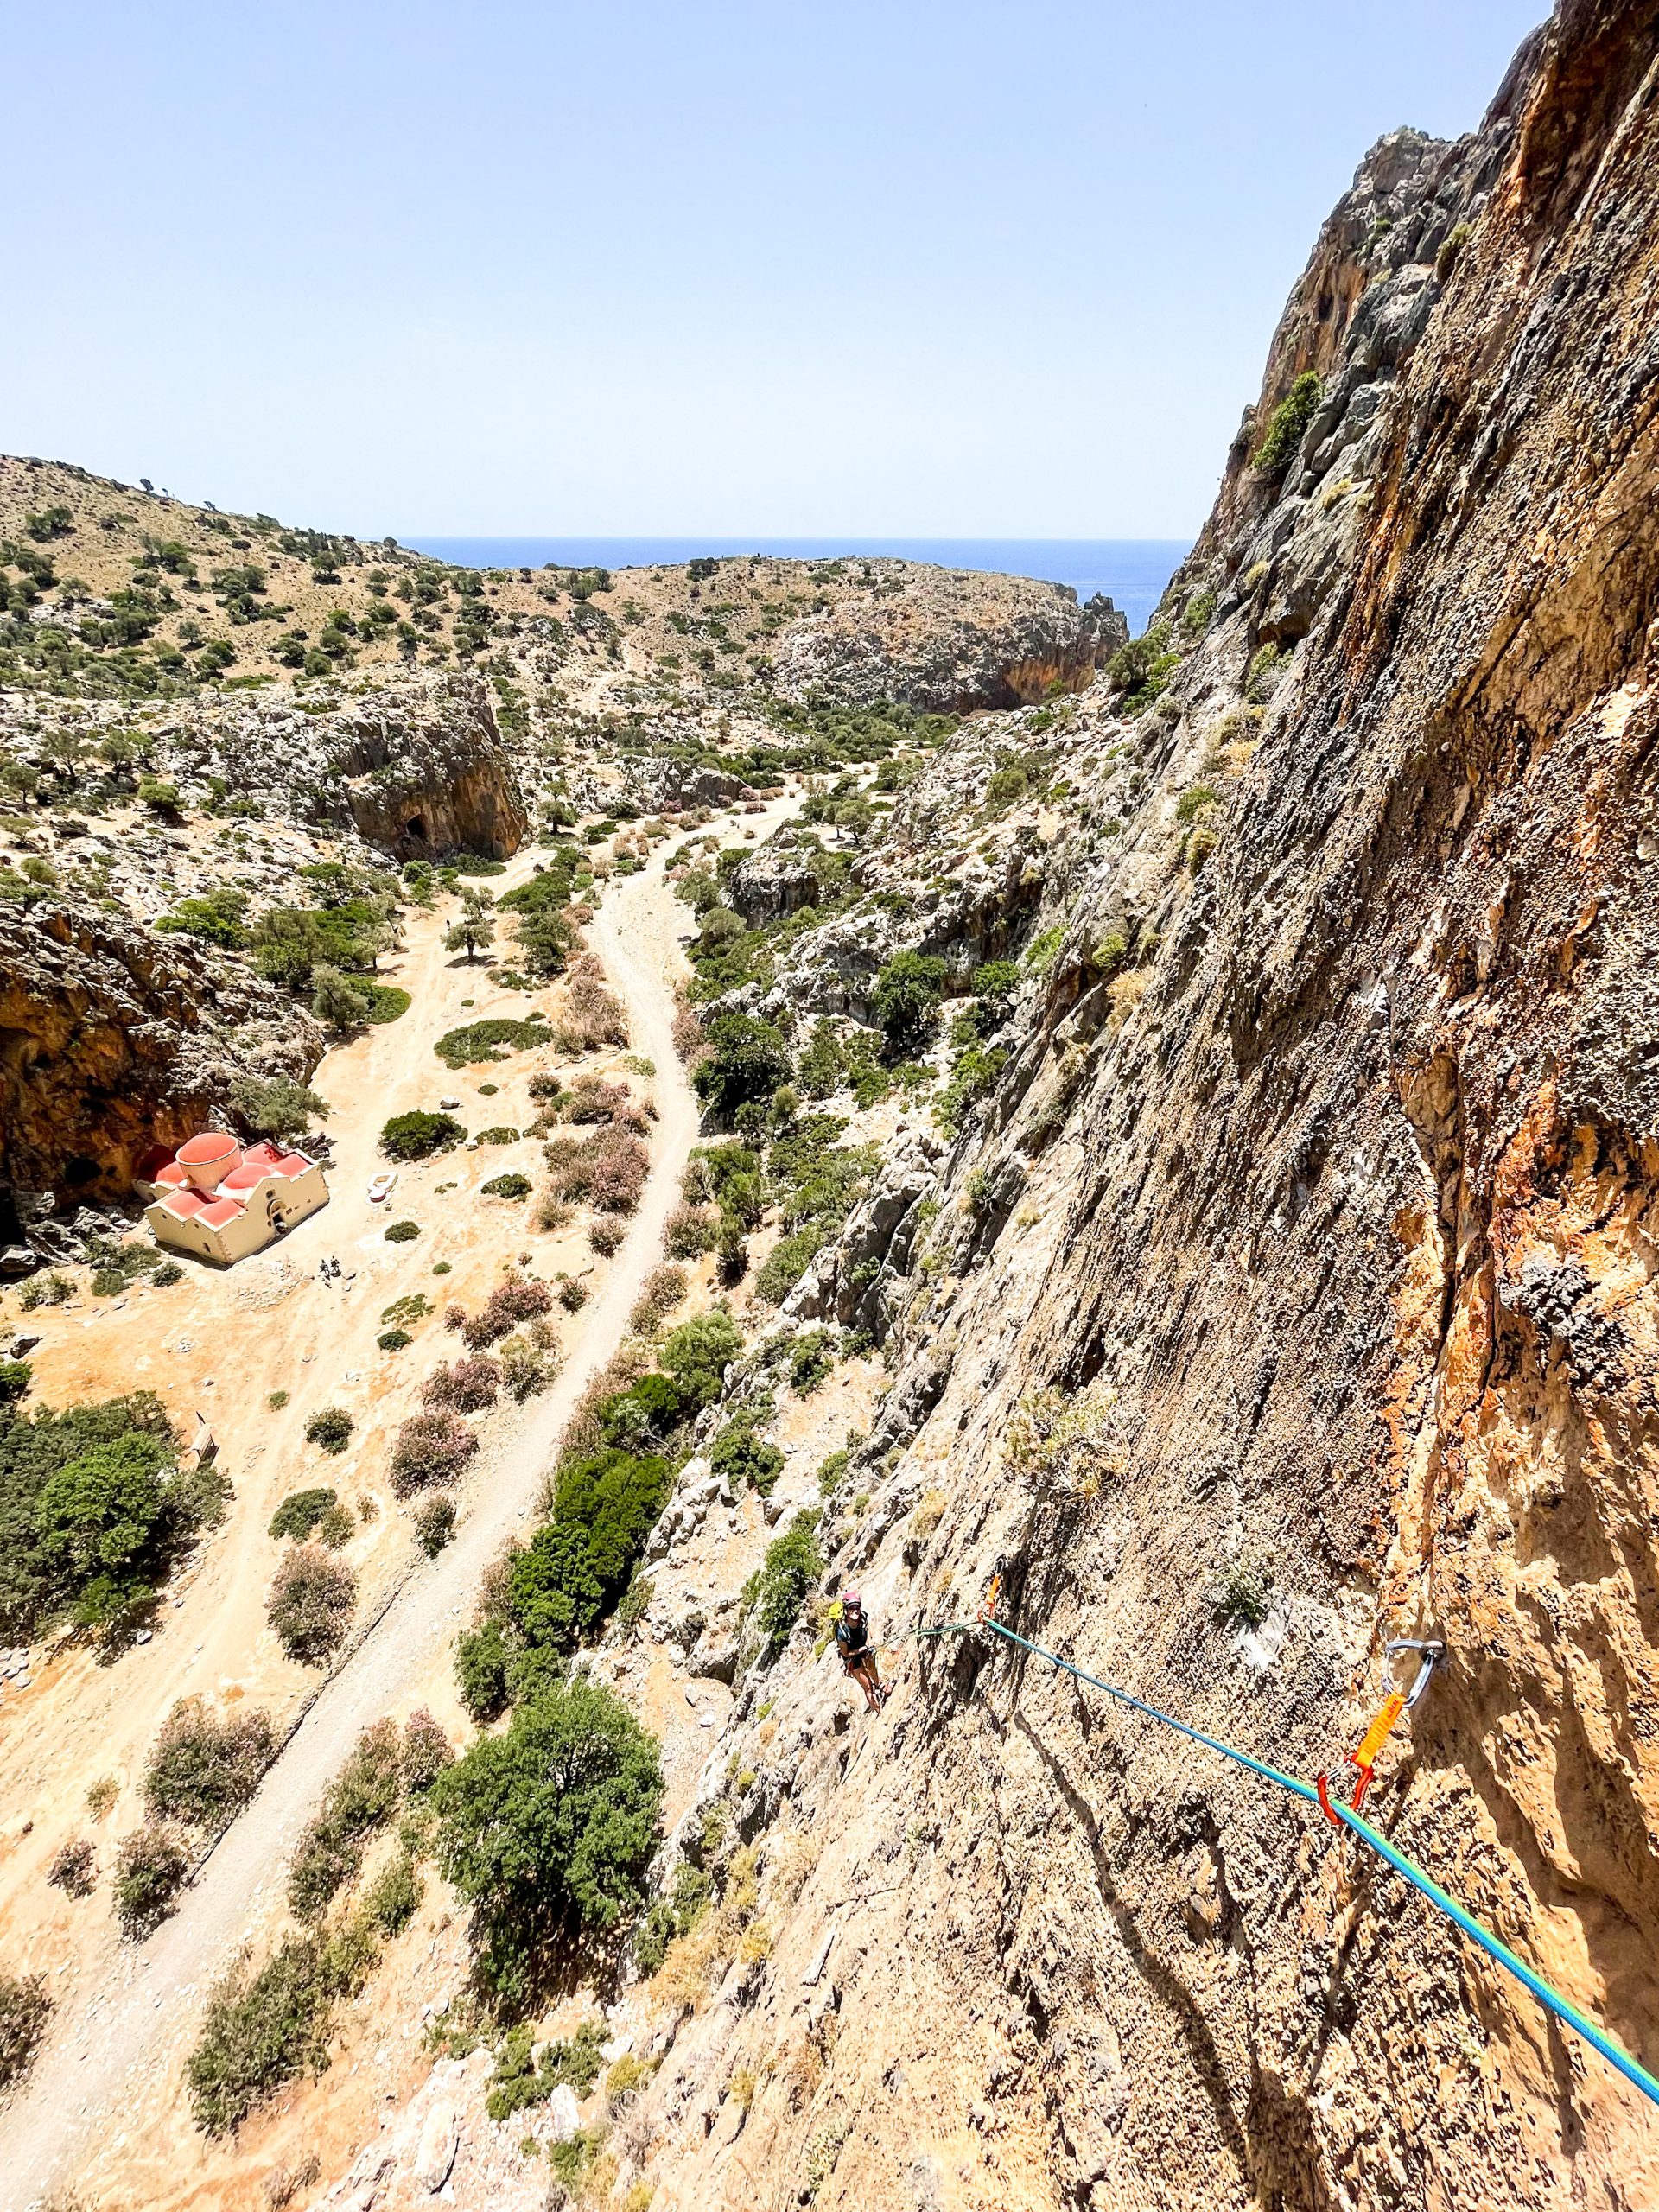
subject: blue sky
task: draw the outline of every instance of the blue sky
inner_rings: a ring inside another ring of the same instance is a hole
[[[1367,144],[1402,122],[1449,136],[1473,126],[1543,0],[1194,0],[1174,9],[1059,0],[836,0],[836,4],[535,0],[274,0],[259,9],[155,0],[22,6],[0,10],[9,195],[6,342],[0,348],[0,444],[297,521],[372,534],[707,531],[1184,537],[1197,530],[1288,287]]]

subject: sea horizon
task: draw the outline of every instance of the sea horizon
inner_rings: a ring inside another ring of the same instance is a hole
[[[1100,593],[1112,601],[1136,635],[1146,627],[1173,571],[1192,548],[1186,539],[910,538],[877,535],[736,538],[692,535],[651,537],[476,537],[416,535],[400,541],[410,548],[462,566],[482,568],[538,568],[545,565],[598,566],[614,570],[683,562],[700,556],[723,558],[750,556],[805,559],[887,556],[953,569],[1032,577],[1071,587],[1082,602]]]

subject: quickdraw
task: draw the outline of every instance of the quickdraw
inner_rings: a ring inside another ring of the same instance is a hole
[[[1372,1780],[1376,1764],[1402,1715],[1414,1710],[1423,1697],[1436,1668],[1446,1657],[1445,1643],[1437,1639],[1397,1639],[1389,1642],[1384,1649],[1389,1659],[1402,1652],[1416,1652],[1422,1662],[1408,1691],[1393,1691],[1374,1717],[1357,1749],[1348,1754],[1349,1763],[1358,1771],[1350,1804],[1351,1810],[1360,1811]],[[1315,1778],[1319,1800],[1326,1818],[1339,1828],[1344,1825],[1332,1807],[1326,1775],[1321,1773]]]

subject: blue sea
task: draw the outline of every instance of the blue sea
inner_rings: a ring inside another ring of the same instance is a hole
[[[1188,541],[1140,540],[912,539],[872,536],[747,539],[702,537],[419,537],[406,541],[413,549],[461,565],[480,567],[601,566],[610,569],[683,562],[698,556],[762,555],[805,559],[884,554],[954,569],[1022,575],[1071,585],[1081,601],[1103,593],[1125,613],[1134,633],[1144,629],[1172,574],[1190,549]]]

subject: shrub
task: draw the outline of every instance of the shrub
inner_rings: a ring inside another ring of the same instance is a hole
[[[800,1395],[810,1395],[831,1371],[835,1358],[831,1338],[826,1330],[818,1329],[804,1332],[795,1339],[789,1356],[789,1376],[791,1388]]]
[[[779,1241],[762,1266],[754,1281],[756,1294],[767,1304],[779,1306],[795,1287],[824,1242],[824,1231],[815,1224],[810,1224]]]
[[[786,1532],[769,1546],[762,1566],[743,1587],[742,1607],[758,1628],[766,1655],[774,1656],[785,1647],[810,1588],[824,1571],[824,1560],[817,1538],[817,1514],[804,1514]]]
[[[512,1655],[499,1624],[487,1623],[476,1629],[462,1632],[456,1641],[457,1688],[463,1707],[474,1720],[484,1726],[499,1717],[508,1703],[508,1669]]]
[[[290,1910],[302,1921],[313,1922],[321,1917],[338,1892],[353,1881],[361,1866],[362,1849],[360,1840],[318,1818],[308,1824],[297,1843],[290,1866],[287,1895]]]
[[[591,1294],[588,1285],[582,1279],[567,1275],[559,1284],[556,1294],[559,1304],[567,1311],[574,1313],[582,1310],[588,1300]]]
[[[274,1539],[303,1541],[312,1535],[325,1516],[338,1502],[336,1491],[330,1487],[316,1487],[293,1493],[282,1502],[270,1522],[268,1533]]]
[[[553,1516],[512,1559],[508,1579],[507,1609],[512,1623],[526,1644],[566,1650],[597,1623],[624,1590],[643,1544],[667,1499],[672,1479],[664,1459],[611,1446],[582,1455],[561,1467],[556,1479]]]
[[[1182,825],[1191,824],[1199,815],[1213,808],[1217,803],[1219,795],[1214,786],[1200,780],[1186,787],[1181,793],[1176,804],[1175,818]]]
[[[200,1697],[190,1697],[174,1706],[151,1753],[144,1784],[145,1806],[150,1817],[206,1829],[218,1827],[248,1802],[275,1752],[276,1741],[268,1713],[258,1709],[218,1719]]]
[[[413,1522],[416,1541],[428,1557],[435,1557],[451,1541],[454,1531],[456,1511],[453,1500],[445,1497],[435,1497],[425,1500],[414,1515]]]
[[[422,1707],[410,1714],[404,1726],[401,1758],[403,1786],[406,1792],[416,1794],[426,1791],[447,1767],[453,1763],[455,1755],[444,1730],[429,1711]]]
[[[13,1405],[27,1394],[32,1379],[33,1370],[29,1362],[20,1360],[0,1360],[0,1405]]]
[[[42,1974],[22,1976],[0,1975],[0,2093],[10,2089],[26,2074],[43,2039],[54,2006]]]
[[[1236,1626],[1256,1629],[1267,1619],[1272,1606],[1272,1573],[1265,1565],[1245,1558],[1230,1561],[1218,1574],[1211,1592],[1212,1607],[1221,1618]]]
[[[612,1257],[625,1242],[626,1233],[620,1223],[613,1217],[601,1217],[590,1224],[588,1233],[590,1248],[601,1257]]]
[[[180,803],[180,793],[177,786],[171,781],[145,773],[137,779],[137,795],[140,804],[155,810],[163,812],[176,811]]]
[[[550,1034],[544,1018],[537,1014],[525,1020],[499,1016],[481,1020],[446,1033],[435,1041],[434,1050],[448,1067],[456,1070],[465,1065],[505,1060],[510,1051],[540,1048],[550,1043]]]
[[[415,1241],[421,1233],[419,1224],[410,1219],[403,1219],[389,1224],[384,1233],[386,1241],[399,1243]]]
[[[470,1349],[480,1350],[510,1332],[516,1326],[550,1311],[553,1294],[544,1283],[525,1277],[506,1276],[499,1283],[480,1313],[462,1321],[463,1339]]]
[[[658,1357],[658,1366],[677,1381],[689,1412],[699,1411],[719,1396],[726,1368],[741,1354],[743,1337],[728,1313],[718,1307],[680,1325],[666,1339]]]
[[[1307,370],[1297,377],[1273,414],[1265,434],[1252,459],[1255,467],[1267,474],[1282,474],[1287,468],[1315,413],[1322,393],[1321,379],[1317,373]]]
[[[73,1898],[80,1899],[91,1894],[96,1885],[97,1868],[95,1847],[90,1840],[80,1837],[67,1842],[55,1853],[47,1871],[47,1882],[63,1890]]]
[[[334,1456],[343,1452],[349,1442],[353,1428],[353,1419],[343,1408],[330,1407],[321,1409],[309,1417],[305,1427],[305,1440]]]
[[[463,1141],[467,1133],[461,1124],[448,1115],[416,1110],[389,1118],[383,1126],[380,1139],[381,1150],[387,1157],[406,1161],[422,1159]]]
[[[188,1856],[182,1834],[171,1827],[147,1824],[126,1838],[117,1854],[112,1885],[112,1899],[123,1937],[137,1942],[150,1933],[175,1909],[177,1894],[188,1870]]]
[[[384,1351],[393,1351],[406,1348],[413,1340],[410,1333],[402,1328],[394,1328],[383,1332],[377,1338],[378,1346]]]
[[[404,1930],[419,1908],[424,1888],[412,1857],[404,1851],[389,1863],[371,1885],[362,1904],[365,1917],[383,1935],[391,1938]]]
[[[518,1141],[519,1133],[518,1129],[508,1125],[493,1125],[480,1131],[476,1141],[480,1145],[499,1147]]]
[[[34,1311],[43,1306],[50,1306],[63,1303],[73,1295],[75,1286],[73,1279],[60,1271],[51,1270],[31,1278],[23,1284],[19,1294],[19,1304],[23,1311]]]
[[[664,1229],[664,1248],[673,1259],[694,1259],[714,1249],[718,1231],[718,1217],[712,1209],[683,1205],[670,1215]]]
[[[501,1385],[503,1371],[496,1360],[480,1353],[456,1362],[453,1367],[439,1367],[428,1379],[423,1389],[423,1402],[429,1408],[463,1412],[480,1411],[494,1406]]]
[[[481,1186],[482,1193],[509,1200],[518,1201],[527,1198],[531,1188],[531,1179],[521,1173],[505,1173],[486,1181]]]
[[[501,1341],[499,1350],[504,1383],[516,1402],[523,1402],[543,1389],[557,1371],[558,1363],[556,1351],[539,1345],[526,1338],[515,1335]]]
[[[411,1417],[399,1430],[390,1467],[390,1479],[394,1494],[401,1498],[429,1484],[442,1485],[454,1481],[478,1449],[478,1438],[454,1412],[432,1412]]]
[[[630,1327],[640,1334],[651,1333],[685,1298],[688,1287],[684,1269],[671,1265],[656,1267],[647,1276],[630,1317]]]
[[[1018,988],[1020,971],[1017,963],[1005,959],[981,964],[973,973],[969,988],[974,995],[998,1009],[1005,1008]]]
[[[746,1483],[763,1497],[769,1495],[784,1467],[785,1456],[779,1446],[759,1437],[753,1423],[739,1418],[727,1424],[717,1435],[709,1452],[711,1470],[738,1488]]]
[[[167,1287],[180,1281],[183,1274],[182,1267],[175,1261],[167,1260],[150,1272],[149,1280],[152,1286],[157,1287]]]
[[[568,1687],[554,1686],[518,1708],[505,1734],[480,1738],[434,1783],[430,1797],[439,1819],[437,1853],[442,1872],[475,1910],[484,1942],[481,1966],[487,1980],[509,1999],[525,1991],[536,1958],[563,1929],[607,1929],[643,1899],[639,1881],[656,1841],[663,1789],[657,1745],[616,1695],[580,1680]]]
[[[947,971],[943,959],[907,950],[893,956],[879,972],[872,995],[872,1011],[891,1048],[912,1045],[920,1040],[932,1026],[943,993]]]
[[[290,1866],[289,1903],[300,1918],[319,1918],[340,1888],[354,1878],[360,1864],[364,1840],[396,1812],[403,1790],[404,1748],[394,1723],[383,1719],[364,1732],[325,1795],[319,1810],[303,1834]]]
[[[219,1986],[208,2004],[200,2039],[187,2064],[186,2074],[195,2123],[212,2137],[229,2135],[257,2105],[289,2082],[323,2070],[327,2062],[327,2038],[334,2005],[358,1986],[367,1961],[366,1946],[346,1935],[327,1938],[308,1935],[286,1937],[271,1960],[255,1974],[240,1966]]]
[[[267,1616],[288,1657],[306,1664],[324,1664],[345,1640],[355,1604],[356,1580],[351,1567],[314,1543],[293,1548],[278,1566],[267,1600]]]
[[[531,2030],[524,2024],[510,2029],[496,2060],[486,2106],[490,2118],[500,2122],[518,2111],[544,2101],[558,2086],[568,2083],[581,2098],[589,2094],[604,2068],[603,2050],[607,2031],[601,2021],[582,2022],[572,2038],[546,2044],[537,2060],[533,2056]]]

